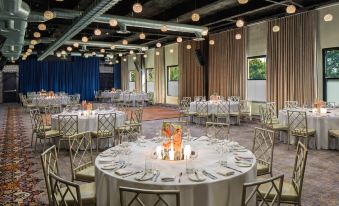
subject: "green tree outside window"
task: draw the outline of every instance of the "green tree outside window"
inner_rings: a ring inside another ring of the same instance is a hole
[[[178,66],[169,66],[168,69],[168,77],[169,81],[179,81],[179,70]]]
[[[328,78],[339,78],[339,49],[335,50],[327,50],[325,54],[325,77]]]
[[[251,80],[265,80],[266,78],[266,57],[260,57],[256,58],[249,58],[248,61],[248,79]]]
[[[135,71],[130,71],[130,82],[135,82],[136,80],[136,76]]]
[[[154,69],[147,69],[147,82],[154,82]]]

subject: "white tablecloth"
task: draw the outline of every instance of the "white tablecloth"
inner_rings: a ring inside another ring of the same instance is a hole
[[[31,100],[33,105],[40,106],[56,105],[60,105],[61,104],[66,105],[70,103],[70,97],[68,96],[63,96],[45,97],[40,96],[38,97],[33,97]]]
[[[138,100],[147,100],[148,98],[147,93],[120,93],[119,96],[119,100],[123,101],[127,102],[125,101],[131,100],[133,102],[133,106],[135,106],[135,101]],[[102,91],[101,96],[107,98],[111,98],[113,100],[115,94],[117,93],[109,92],[103,92]]]
[[[227,177],[217,174],[216,171],[221,168],[217,163],[222,156],[216,152],[215,145],[208,145],[208,141],[198,140],[191,143],[192,150],[199,152],[196,160],[192,161],[196,169],[205,169],[219,178],[215,180],[206,177],[205,182],[194,182],[189,180],[186,173],[186,161],[153,160],[153,169],[160,169],[160,175],[156,183],[152,180],[140,182],[135,180],[136,175],[123,178],[110,170],[103,170],[99,160],[104,157],[98,156],[96,159],[95,166],[97,205],[116,206],[120,206],[119,187],[122,186],[144,189],[149,189],[180,190],[181,200],[181,205],[186,206],[236,206],[241,204],[242,187],[243,183],[255,181],[256,175],[256,162],[253,158],[253,164],[249,167],[239,167],[235,165],[233,153],[228,153],[225,158],[227,161],[228,166],[235,168],[243,172],[242,173],[236,172],[232,175]],[[144,169],[145,159],[155,148],[158,144],[148,141],[139,145],[136,143],[131,143],[132,154],[128,158],[131,164],[130,168],[137,170]],[[180,172],[184,173],[179,184],[177,177],[174,182],[162,182],[160,177],[171,176],[178,177]],[[254,157],[252,153],[248,151],[246,153]],[[109,149],[104,152],[109,152]],[[118,160],[119,156],[115,158]]]
[[[208,102],[208,114],[215,114],[217,113],[218,103],[213,103],[209,101]],[[239,102],[231,102],[230,105],[230,112],[237,112],[239,109]],[[190,105],[189,111],[192,112],[196,112],[196,108],[197,102],[191,102]]]
[[[297,110],[303,111],[307,111],[307,118],[308,128],[312,128],[316,130],[316,134],[315,135],[317,143],[317,149],[332,149],[336,148],[335,141],[331,142],[329,142],[328,130],[333,129],[339,129],[339,110],[328,110],[329,113],[325,114],[313,113],[309,109],[305,110],[303,109],[299,109]],[[288,121],[287,112],[286,110],[281,110],[279,111],[279,115],[278,117],[280,122],[286,125],[288,125]],[[310,147],[313,148],[315,147],[314,140],[310,141]],[[291,143],[294,143],[295,139],[292,135],[291,139]],[[311,138],[309,139],[313,139],[315,138]]]
[[[71,115],[78,114],[78,132],[92,131],[91,132],[97,131],[98,119],[98,113],[103,114],[105,114],[115,112],[116,114],[116,122],[115,126],[116,128],[121,126],[124,125],[125,117],[126,116],[124,112],[109,110],[104,110],[98,111],[100,110],[95,110],[93,111],[94,115],[85,116],[79,115],[79,111],[69,112],[64,112],[60,114],[65,115]],[[58,115],[52,115],[51,122],[52,129],[58,130]]]

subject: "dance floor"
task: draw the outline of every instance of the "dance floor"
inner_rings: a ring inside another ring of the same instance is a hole
[[[47,203],[47,199],[44,179],[40,161],[40,151],[35,154],[30,146],[31,132],[30,120],[28,113],[23,112],[22,108],[17,105],[9,105],[4,104],[0,106],[0,205],[43,205]],[[306,168],[302,198],[302,205],[311,206],[327,205],[332,206],[339,205],[339,153],[334,151],[310,150]],[[295,154],[295,149],[287,150],[287,145],[280,143],[276,143],[274,153],[273,174],[276,175],[281,173],[285,173],[285,179],[290,180],[291,178]],[[150,121],[143,122],[143,132],[148,138],[153,136],[160,127],[161,120],[153,120],[161,118],[170,118],[170,115],[177,115],[173,109],[165,107],[157,107],[155,106],[144,110],[144,118]],[[243,123],[239,126],[231,126],[231,137],[249,149],[252,144],[254,127],[259,126],[257,123]],[[61,151],[59,157],[59,163],[61,176],[70,179],[70,169],[69,156],[66,151]],[[191,125],[192,136],[197,136],[203,134],[204,130],[204,126],[195,125]]]

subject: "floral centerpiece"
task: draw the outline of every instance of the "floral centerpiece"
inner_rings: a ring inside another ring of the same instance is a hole
[[[182,149],[183,151],[182,142],[182,127],[179,125],[177,125],[169,123],[163,123],[162,130],[162,134],[166,139],[163,144],[163,153],[162,155],[163,159],[176,160],[180,160],[183,158],[183,154]]]

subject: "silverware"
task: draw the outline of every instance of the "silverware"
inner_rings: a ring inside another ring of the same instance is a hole
[[[147,172],[143,172],[145,173],[139,178],[137,179],[142,180],[147,174]]]
[[[183,174],[184,173],[180,172],[178,180],[179,183],[181,183],[181,178]]]
[[[199,140],[198,139],[202,136],[195,138],[193,141]]]
[[[157,171],[157,174],[154,181],[155,183],[160,175],[160,171],[159,170],[155,170]]]
[[[200,181],[200,178],[198,174],[197,175],[197,171],[194,172],[194,173],[198,181],[199,179]]]
[[[138,170],[140,171],[136,171],[126,175],[122,176],[122,178],[125,178],[133,175],[138,174],[143,172],[143,170]]]
[[[203,170],[202,173],[206,176],[213,180],[217,179],[217,177],[210,173],[205,170]]]
[[[228,166],[222,165],[225,167],[229,169],[231,169],[240,173],[244,173],[243,172],[234,168]]]

